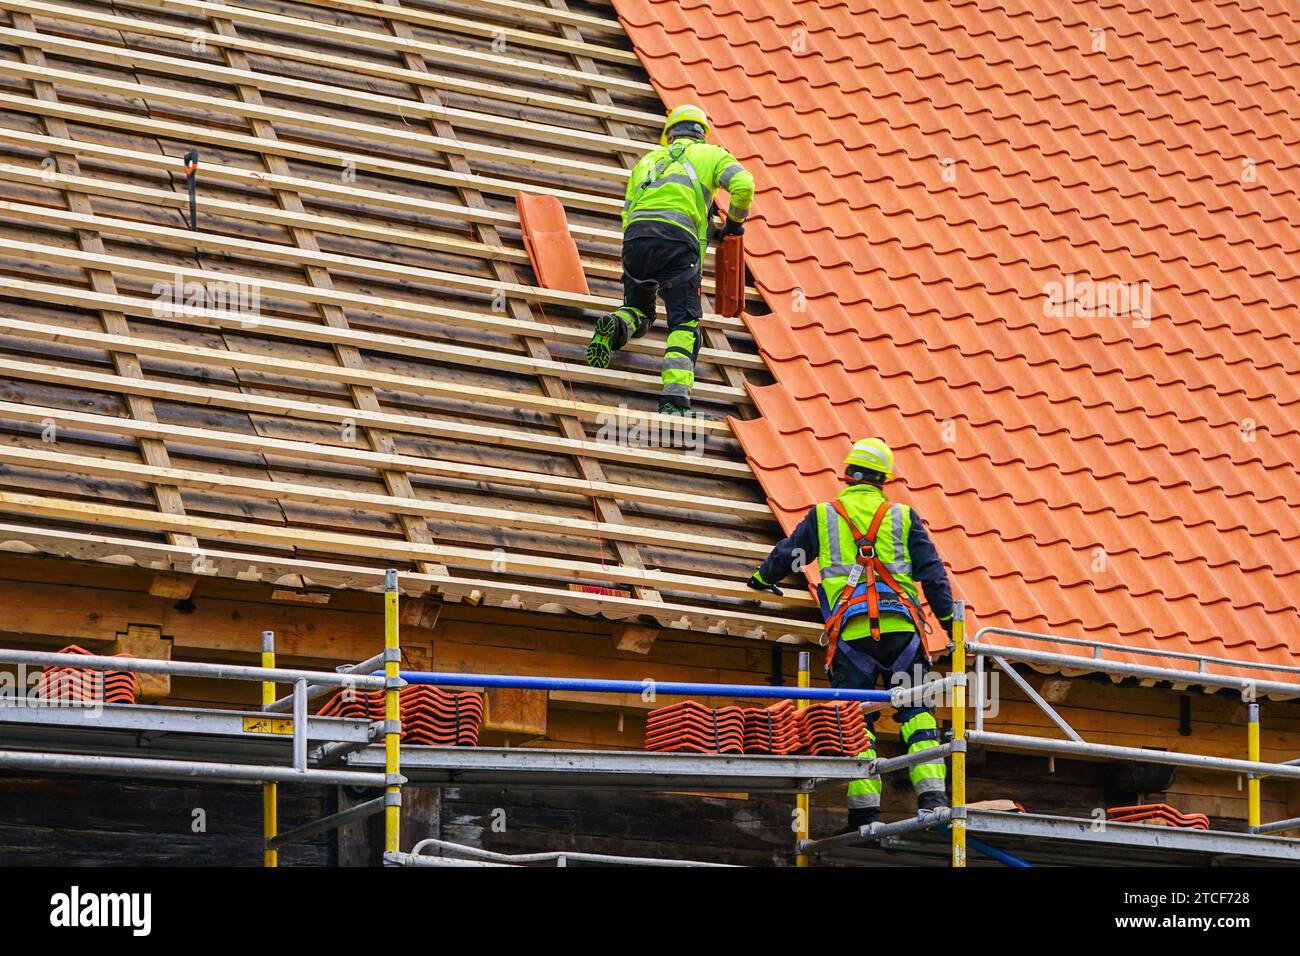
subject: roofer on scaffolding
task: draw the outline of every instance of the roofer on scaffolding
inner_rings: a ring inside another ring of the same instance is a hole
[[[646,154],[631,171],[622,216],[623,242],[624,302],[620,308],[599,318],[586,354],[589,366],[608,368],[612,352],[623,348],[629,339],[645,335],[655,320],[656,294],[663,298],[667,314],[668,335],[662,365],[662,388],[659,413],[690,416],[696,362],[700,348],[701,279],[704,256],[711,233],[711,212],[715,190],[727,190],[730,199],[721,236],[741,235],[756,189],[752,175],[724,148],[703,142],[711,129],[708,118],[700,106],[684,105],[668,112],[659,147]]]
[[[887,689],[894,685],[896,675],[909,675],[914,665],[929,660],[922,637],[927,626],[918,605],[918,581],[943,629],[952,637],[953,602],[946,570],[920,516],[908,505],[887,501],[881,486],[894,476],[894,455],[883,439],[872,437],[854,443],[845,461],[845,487],[835,500],[814,506],[790,536],[778,544],[749,581],[750,588],[782,593],[776,585],[794,570],[802,570],[815,554],[821,574],[819,599],[826,624],[827,670],[833,687],[872,690],[880,677]],[[937,747],[940,739],[933,710],[918,701],[895,712],[903,744],[909,754]],[[909,771],[919,810],[927,811],[950,805],[945,792],[945,765],[942,759],[912,766]],[[882,781],[878,776],[851,781],[848,788],[848,824],[856,829],[879,821]],[[858,756],[875,759],[874,712],[868,717],[869,749]]]

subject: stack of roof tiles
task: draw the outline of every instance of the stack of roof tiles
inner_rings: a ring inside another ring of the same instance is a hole
[[[72,666],[44,668],[38,686],[38,696],[43,699],[81,703],[136,704],[137,678],[133,672],[116,670],[100,671]],[[73,655],[91,655],[92,652],[71,644],[57,653]],[[126,653],[118,657],[130,657]]]
[[[664,752],[780,754],[811,754],[821,756],[855,756],[868,748],[867,728],[859,705],[853,702],[818,702],[797,711],[793,701],[785,700],[767,708],[744,708],[729,706],[714,710],[694,701],[687,701],[651,711],[647,718],[645,749]]]
[[[744,721],[744,748],[746,753],[757,754],[790,754],[799,752],[803,744],[800,727],[796,719],[796,709],[793,701],[783,700],[767,708],[755,707],[743,709]]]
[[[1254,662],[1300,666],[1300,418],[1300,205],[1300,111],[1293,77],[1300,54],[1300,21],[1293,0],[1136,0],[1107,4],[1080,0],[614,0],[619,16],[664,103],[700,102],[714,122],[714,136],[754,173],[759,188],[745,239],[749,269],[771,313],[746,320],[776,382],[751,391],[761,418],[732,423],[777,515],[788,531],[812,504],[836,494],[844,451],[858,436],[883,435],[897,451],[896,498],[916,505],[980,623]],[[1150,292],[1146,311],[1114,309],[1109,291],[1135,286]]]
[[[868,731],[860,704],[851,701],[835,702],[814,702],[796,713],[795,719],[803,742],[803,752],[819,756],[855,756],[869,749]]]
[[[651,711],[647,718],[645,750],[666,752],[717,753],[739,754],[745,751],[745,718],[742,708],[731,706],[715,710],[691,700]]]
[[[1153,804],[1111,808],[1107,808],[1108,820],[1115,822],[1137,823],[1195,829],[1209,829],[1209,819],[1204,813],[1184,814],[1167,804]]]
[[[399,691],[399,710],[402,727],[402,741],[407,744],[437,746],[473,746],[477,744],[483,716],[483,697],[476,692],[455,692],[428,685],[411,685]],[[367,692],[341,691],[333,696],[319,712],[319,716],[379,720],[385,718],[385,696],[382,690]]]

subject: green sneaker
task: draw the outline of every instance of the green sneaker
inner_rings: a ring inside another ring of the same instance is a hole
[[[586,362],[591,367],[605,369],[609,367],[612,353],[612,342],[617,330],[618,316],[614,313],[609,313],[602,316],[597,320],[592,338],[586,353]]]

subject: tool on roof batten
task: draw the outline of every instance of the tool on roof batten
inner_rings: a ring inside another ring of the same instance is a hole
[[[184,163],[189,200],[189,226],[192,231],[198,231],[197,218],[197,173],[199,165],[199,154],[197,148],[192,148],[185,154]]]

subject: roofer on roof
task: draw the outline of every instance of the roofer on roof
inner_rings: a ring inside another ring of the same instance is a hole
[[[700,347],[699,324],[702,314],[700,282],[704,255],[710,235],[710,211],[715,190],[724,189],[730,196],[723,236],[742,234],[755,191],[754,178],[725,148],[705,143],[711,125],[702,107],[683,104],[667,114],[660,147],[647,153],[630,172],[622,218],[623,238],[624,305],[598,320],[586,356],[592,367],[608,368],[612,352],[622,348],[630,338],[644,336],[654,322],[656,293],[663,298],[667,314],[668,336],[662,366],[661,414],[690,414],[696,362]]]
[[[871,690],[882,675],[887,689],[895,675],[907,673],[927,656],[921,634],[926,625],[917,602],[919,582],[935,615],[951,638],[954,602],[945,568],[919,515],[908,505],[888,502],[880,486],[894,476],[894,455],[883,439],[872,437],[854,443],[845,461],[845,487],[834,501],[813,506],[791,536],[779,543],[749,581],[749,587],[781,593],[776,585],[794,570],[801,570],[815,553],[821,574],[819,598],[826,624],[827,668],[833,687]],[[911,754],[938,746],[938,729],[932,708],[911,705],[895,713],[904,747]],[[849,823],[853,829],[879,821],[882,780],[876,776],[852,781],[848,789]],[[921,811],[947,806],[943,760],[911,766],[909,773]],[[858,756],[874,759],[874,714],[869,715],[869,749]]]

